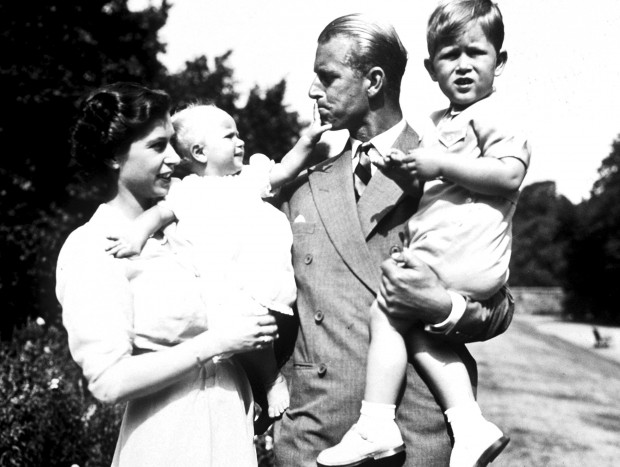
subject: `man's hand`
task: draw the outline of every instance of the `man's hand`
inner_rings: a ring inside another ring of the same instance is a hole
[[[377,302],[382,311],[392,318],[408,320],[419,320],[426,324],[436,324],[442,322],[449,316],[452,305],[451,299],[445,288],[432,270],[407,249],[400,253],[382,263],[381,267],[383,274],[379,293],[377,297]]]

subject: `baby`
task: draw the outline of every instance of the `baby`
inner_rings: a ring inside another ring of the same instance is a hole
[[[239,136],[234,118],[213,105],[193,105],[172,116],[175,133],[172,143],[190,174],[181,180],[175,178],[166,198],[140,216],[134,223],[132,229],[121,236],[111,236],[107,251],[117,257],[127,257],[139,254],[147,239],[154,233],[173,221],[178,221],[177,233],[193,245],[197,274],[204,283],[204,299],[208,305],[210,326],[231,326],[233,313],[266,313],[273,311],[292,315],[292,305],[296,298],[296,288],[291,261],[292,233],[286,216],[263,199],[283,184],[299,175],[319,138],[332,125],[321,125],[319,117],[277,165],[262,154],[251,155],[248,165],[244,165],[244,142]],[[289,397],[286,382],[278,369],[272,348],[243,355],[243,359],[258,373],[267,395],[268,413],[271,418],[279,417],[289,406]]]
[[[447,288],[461,315],[452,318],[455,323],[465,310],[464,296],[484,301],[498,291],[507,282],[511,245],[511,221],[530,158],[530,145],[504,117],[510,110],[497,105],[493,87],[494,79],[501,74],[508,56],[502,49],[504,30],[502,16],[496,5],[489,0],[455,0],[441,2],[429,19],[427,34],[429,58],[424,61],[427,71],[450,101],[450,108],[431,114],[436,135],[424,135],[423,147],[405,154],[394,149],[388,157],[373,160],[376,166],[406,190],[425,180],[426,185],[418,210],[408,223],[409,252],[430,266]],[[371,310],[371,340],[368,357],[365,393],[359,420],[338,445],[323,451],[318,458],[319,464],[326,466],[354,465],[362,459],[387,457],[403,450],[404,444],[395,420],[396,403],[405,375],[409,350],[412,360],[443,408],[454,435],[450,467],[485,466],[500,453],[509,441],[499,428],[484,418],[476,401],[467,369],[460,357],[447,342],[435,338],[420,324],[395,320],[383,313],[375,302]],[[398,260],[405,266],[404,256]]]

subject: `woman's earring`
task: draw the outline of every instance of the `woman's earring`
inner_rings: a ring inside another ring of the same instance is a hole
[[[104,162],[109,168],[113,170],[117,170],[120,168],[120,164],[115,160],[111,159],[106,159]]]

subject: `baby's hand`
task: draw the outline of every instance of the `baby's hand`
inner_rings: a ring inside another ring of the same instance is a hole
[[[143,246],[139,240],[131,239],[130,236],[108,235],[107,237],[108,243],[105,249],[106,252],[116,258],[126,258],[139,255]]]
[[[323,125],[321,123],[321,119],[319,114],[318,107],[317,103],[315,101],[313,112],[313,119],[312,123],[302,136],[308,138],[310,144],[315,145],[320,139],[323,133],[331,129],[332,125],[328,123]]]

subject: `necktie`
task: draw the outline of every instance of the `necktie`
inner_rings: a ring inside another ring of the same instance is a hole
[[[366,186],[370,180],[372,175],[371,172],[371,162],[368,153],[372,147],[372,143],[361,143],[357,149],[356,154],[358,161],[354,170],[354,185],[356,198],[356,202],[360,198]]]

